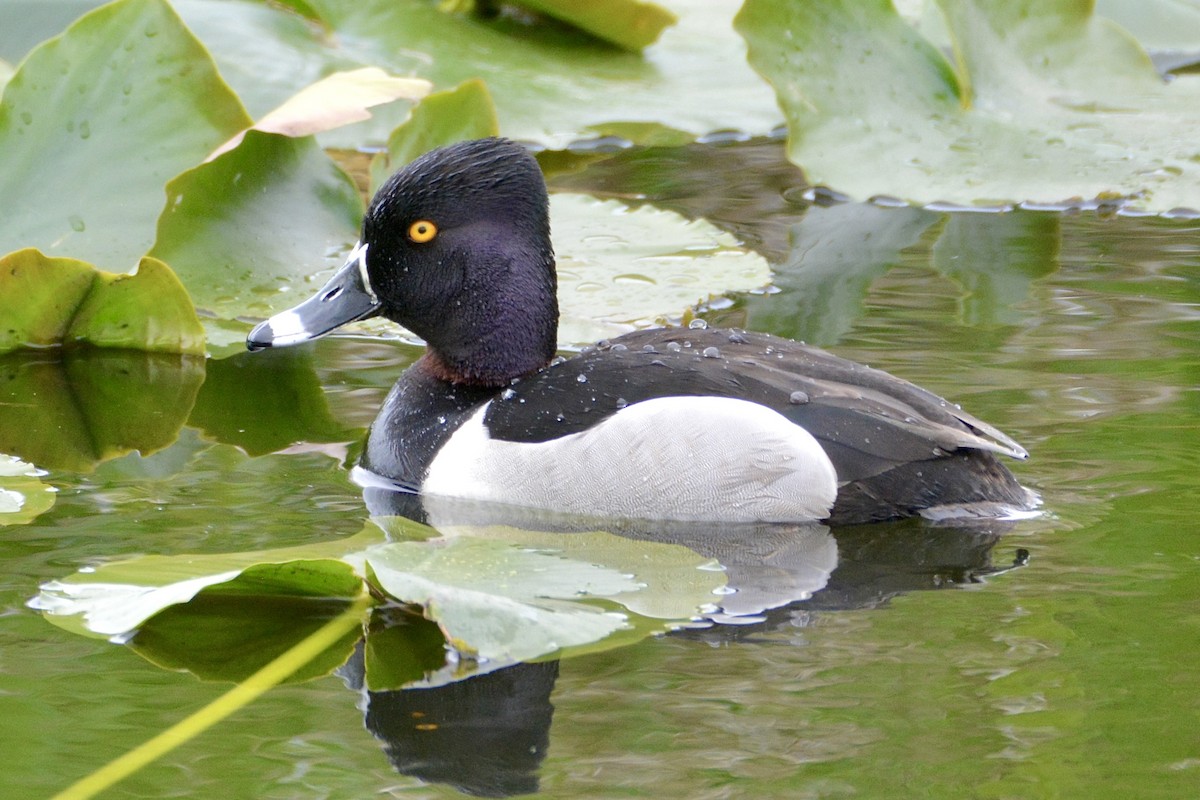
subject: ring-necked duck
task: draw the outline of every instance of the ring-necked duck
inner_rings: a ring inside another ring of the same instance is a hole
[[[428,350],[398,379],[372,427],[361,464],[369,472],[419,492],[597,515],[687,520],[864,522],[919,514],[988,513],[1033,507],[1033,497],[998,460],[997,453],[1023,460],[1028,453],[1006,435],[914,384],[803,344],[759,333],[706,329],[643,330],[603,342],[570,359],[555,359],[558,308],[545,183],[535,160],[515,142],[494,138],[457,144],[427,153],[391,177],[376,195],[363,223],[362,237],[345,264],[313,298],[258,325],[247,338],[250,350],[305,342],[349,322],[381,314],[424,338]]]

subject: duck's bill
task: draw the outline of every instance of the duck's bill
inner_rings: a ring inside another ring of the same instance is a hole
[[[380,310],[380,304],[371,287],[366,271],[366,244],[359,244],[351,253],[346,262],[316,295],[289,310],[280,313],[257,325],[247,337],[247,348],[252,351],[296,344],[320,337],[343,325],[377,315]]]

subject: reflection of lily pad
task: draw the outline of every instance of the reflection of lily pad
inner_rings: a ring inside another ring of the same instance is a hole
[[[98,463],[135,450],[145,455],[172,444],[188,416],[204,377],[203,358],[119,350],[98,350],[89,348],[66,351],[40,351],[13,354],[0,358],[0,436],[0,452],[13,453],[49,469],[88,472]]]
[[[188,421],[191,426],[201,429],[209,439],[238,446],[252,457],[278,451],[299,442],[341,442],[357,437],[359,432],[350,430],[332,418],[324,392],[313,367],[311,353],[301,347],[242,354],[208,362],[206,377]]]
[[[40,478],[45,472],[13,456],[0,454],[0,526],[19,524],[26,524],[52,507],[55,500],[55,489],[42,483]]]
[[[1200,121],[1200,78],[1186,75],[1164,84],[1138,44],[1122,30],[1091,13],[1091,4],[1062,0],[1025,5],[997,0],[942,2],[956,60],[953,64],[897,14],[890,0],[844,0],[798,4],[789,0],[748,0],[736,23],[750,44],[750,61],[772,82],[789,122],[789,156],[817,181],[860,198],[882,193],[921,202],[1060,201],[1071,197],[1124,196],[1159,212],[1181,205],[1200,206],[1200,168],[1193,135]]]

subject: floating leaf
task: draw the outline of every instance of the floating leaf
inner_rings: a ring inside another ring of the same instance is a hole
[[[90,471],[99,463],[136,450],[146,456],[174,442],[188,417],[205,374],[203,357],[84,348],[65,351],[35,351],[9,354],[0,359],[0,449],[47,468],[81,473]]]
[[[34,249],[24,249],[0,258],[0,349],[0,354],[24,346],[87,343],[95,346],[193,354],[204,353],[204,334],[186,291],[168,267],[153,258],[143,258],[133,275],[105,273],[74,259],[48,257]]]
[[[789,123],[789,156],[816,181],[861,198],[883,193],[918,202],[1060,201],[1072,197],[1127,197],[1160,212],[1182,205],[1200,206],[1200,153],[1192,135],[1200,121],[1200,79],[1187,75],[1165,85],[1135,41],[1111,23],[1092,14],[1090,4],[1064,0],[1031,4],[984,0],[942,3],[957,60],[955,66],[899,16],[888,0],[840,0],[821,3],[795,3],[784,0],[748,0],[736,23],[750,44],[750,61],[774,86]]]
[[[646,206],[633,210],[617,202],[597,200],[583,195],[556,194],[551,197],[551,219],[557,258],[561,316],[559,334],[560,344],[583,344],[651,324],[661,317],[671,318],[727,292],[747,291],[761,288],[771,280],[768,266],[761,256],[739,247],[730,235],[701,220],[689,221],[675,213]]]
[[[52,507],[55,501],[55,487],[44,485],[40,479],[46,473],[14,456],[0,454],[0,526],[26,524]]]
[[[622,48],[637,52],[654,43],[665,29],[675,23],[678,19],[674,14],[658,5],[637,0],[518,0],[521,4],[571,24],[603,40]]]
[[[263,317],[301,301],[320,287],[320,274],[341,265],[341,255],[355,242],[363,203],[350,179],[325,156],[312,138],[298,139],[251,130],[235,149],[179,175],[167,185],[168,204],[158,224],[157,240],[151,253],[173,267],[199,307],[225,317],[249,314]]]
[[[399,99],[418,100],[429,92],[430,82],[419,79],[394,77],[373,66],[359,69],[334,73],[306,87],[258,120],[250,129],[293,137],[310,136],[371,118],[370,108]],[[244,131],[222,145],[210,155],[209,160],[236,147],[244,138]]]
[[[470,80],[451,90],[431,94],[413,108],[408,119],[394,130],[389,137],[386,150],[378,154],[371,162],[371,194],[397,169],[432,149],[461,141],[498,135],[499,131],[494,104],[482,80]]]
[[[378,528],[370,526],[352,537],[296,547],[228,554],[173,556],[155,555],[108,563],[44,585],[30,605],[42,611],[49,621],[74,632],[95,636],[118,636],[131,632],[168,607],[189,601],[203,589],[224,585],[221,593],[226,596],[241,595],[251,604],[254,597],[351,598],[359,595],[363,581],[340,559],[344,554],[359,551],[383,538]]]
[[[393,598],[423,606],[427,617],[437,622],[455,648],[483,659],[507,662],[525,660],[566,648],[596,642],[626,625],[625,617],[579,600],[581,595],[608,595],[637,590],[637,584],[614,570],[516,548],[504,543],[471,538],[432,543],[391,543],[370,549],[364,554],[375,582]]]
[[[593,138],[592,126],[616,122],[648,124],[647,132],[663,124],[695,136],[733,128],[755,134],[767,133],[782,121],[770,90],[745,63],[745,45],[729,26],[737,4],[672,0],[663,3],[680,19],[640,55],[620,51],[562,26],[509,24],[483,21],[474,16],[443,13],[427,0],[313,0],[304,4],[316,25],[306,25],[298,16],[246,2],[187,2],[179,11],[208,46],[222,71],[255,113],[263,113],[324,73],[375,64],[394,74],[426,78],[439,88],[453,87],[472,79],[485,79],[496,103],[504,135],[557,148],[582,138]],[[400,108],[385,108],[371,122],[323,135],[322,144],[344,148],[384,144],[388,132],[402,120]]]
[[[217,72],[211,58],[164,0],[118,0],[83,16],[62,35],[38,46],[19,66],[0,99],[0,195],[8,199],[0,225],[0,253],[32,246],[54,255],[69,255],[120,269],[135,264],[152,242],[155,222],[162,208],[162,186],[174,175],[199,162],[218,145],[252,122]]]

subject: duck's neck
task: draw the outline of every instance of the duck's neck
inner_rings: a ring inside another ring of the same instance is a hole
[[[467,291],[429,332],[426,338],[428,349],[422,360],[427,372],[449,383],[461,385],[502,387],[538,371],[548,365],[556,352],[558,310],[552,259],[539,280],[510,280],[499,286],[492,285],[485,291]]]

